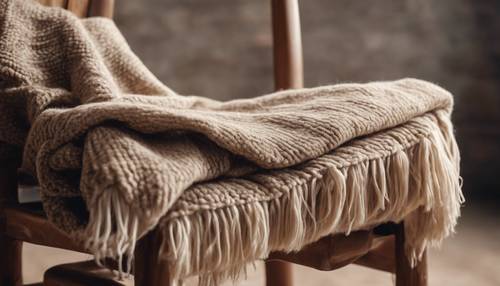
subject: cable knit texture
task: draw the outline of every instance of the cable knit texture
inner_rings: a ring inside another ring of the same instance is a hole
[[[235,278],[248,262],[265,257],[273,250],[294,251],[326,235],[367,228],[383,222],[405,220],[408,254],[415,263],[427,245],[437,244],[452,232],[460,212],[459,156],[450,119],[452,95],[436,85],[413,79],[363,84],[347,84],[278,92],[254,98],[221,102],[194,96],[180,96],[157,80],[131,51],[112,21],[102,18],[80,19],[61,9],[43,7],[30,1],[16,0],[0,0],[0,143],[3,150],[16,146],[24,148],[22,170],[38,179],[45,211],[51,221],[89,249],[97,259],[131,257],[138,238],[157,226],[163,234],[163,246],[158,255],[167,260],[173,281],[197,274],[202,284],[215,284],[229,276]]]

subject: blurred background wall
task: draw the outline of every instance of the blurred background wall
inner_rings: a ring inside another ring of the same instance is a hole
[[[367,1],[339,0],[300,0],[305,60],[305,82],[308,87],[343,82],[389,80],[405,77],[416,77],[439,84],[452,92],[456,99],[454,120],[462,156],[464,187],[469,202],[494,205],[500,202],[500,19],[500,1],[492,0],[389,0]],[[195,94],[222,100],[256,96],[273,90],[271,56],[270,6],[268,0],[157,0],[121,1],[117,5],[115,20],[133,49],[151,70],[165,83],[181,94]]]

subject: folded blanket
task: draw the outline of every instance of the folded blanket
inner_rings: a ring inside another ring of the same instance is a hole
[[[81,20],[60,9],[43,7],[29,1],[0,0],[0,141],[3,147],[16,146],[24,148],[22,171],[35,176],[39,181],[44,208],[50,220],[76,240],[84,243],[97,259],[131,257],[137,240],[152,228],[159,227],[164,235],[160,255],[167,260],[173,280],[199,273],[204,283],[215,283],[227,276],[235,276],[246,263],[266,256],[273,250],[293,251],[328,234],[363,229],[385,222],[405,220],[408,252],[415,261],[427,245],[438,243],[452,232],[460,211],[459,155],[450,120],[453,96],[436,85],[413,79],[363,84],[347,84],[279,92],[250,99],[221,102],[194,96],[180,96],[158,81],[131,51],[111,20],[96,18]]]

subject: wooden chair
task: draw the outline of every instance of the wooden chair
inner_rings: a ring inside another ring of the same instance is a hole
[[[266,286],[292,286],[292,272],[291,263],[299,264],[322,270],[332,270],[353,263],[396,274],[396,286],[427,286],[427,270],[425,253],[421,262],[412,269],[404,252],[404,224],[386,223],[370,230],[353,232],[348,237],[342,234],[325,237],[296,253],[272,253],[266,263]],[[0,165],[0,286],[22,286],[22,243],[26,242],[87,253],[85,248],[73,242],[46,219],[40,204],[20,204],[16,201],[18,180],[16,173],[21,158],[10,158]],[[301,39],[298,0],[271,0],[274,52],[274,74],[276,90],[303,87],[303,72]],[[135,252],[134,273],[135,285],[160,286],[168,285],[168,275],[164,263],[157,259],[159,244],[159,233],[153,230],[139,241]],[[43,285],[63,285],[67,286],[84,285],[122,285],[119,281],[115,281],[111,275],[90,261],[56,266],[48,270],[45,274]],[[113,17],[113,0],[38,0],[46,5],[64,7],[80,17],[95,16]],[[117,263],[110,262],[111,267]]]

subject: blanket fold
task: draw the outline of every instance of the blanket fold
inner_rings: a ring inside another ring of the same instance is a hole
[[[405,220],[408,252],[415,262],[427,245],[434,245],[453,232],[463,199],[459,178],[459,155],[450,118],[454,99],[448,92],[433,84],[413,79],[363,84],[347,84],[278,92],[254,98],[220,102],[195,96],[180,96],[157,80],[131,51],[112,21],[102,18],[78,19],[65,10],[43,7],[30,1],[0,0],[0,149],[15,146],[24,148],[22,170],[39,180],[44,208],[50,220],[88,248],[99,261],[107,257],[132,259],[136,240],[157,226],[164,235],[160,256],[169,261],[170,272],[174,281],[197,273],[203,284],[216,284],[226,277],[236,278],[247,262],[266,257],[273,250],[294,251],[328,234],[364,229],[384,222]]]

